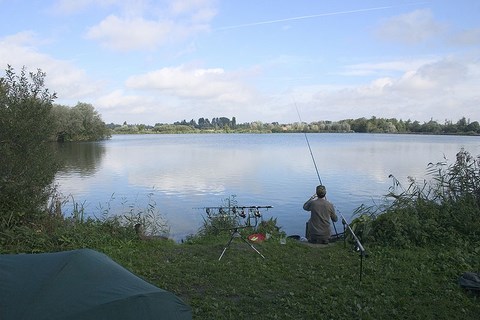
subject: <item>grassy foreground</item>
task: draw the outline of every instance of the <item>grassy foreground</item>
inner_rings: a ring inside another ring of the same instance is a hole
[[[367,248],[369,256],[363,259],[363,280],[359,282],[360,256],[342,242],[320,247],[311,247],[289,239],[286,245],[282,245],[277,241],[271,240],[254,246],[267,258],[262,258],[240,239],[235,239],[219,262],[218,259],[229,238],[225,237],[181,244],[162,241],[141,241],[133,240],[97,248],[134,273],[163,289],[173,292],[192,307],[194,319],[477,319],[480,312],[480,298],[462,290],[457,283],[458,277],[473,265],[480,266],[480,247],[473,250],[456,248],[409,249]]]
[[[277,236],[254,246],[264,255],[265,260],[239,238],[235,238],[220,261],[219,257],[230,238],[228,234],[194,237],[181,244],[163,240],[142,241],[137,238],[132,228],[119,226],[114,222],[87,221],[79,224],[63,224],[54,228],[47,228],[48,223],[12,229],[8,232],[0,232],[0,253],[14,253],[51,252],[84,248],[90,248],[104,253],[126,268],[147,281],[175,294],[191,306],[194,319],[477,319],[480,312],[480,297],[464,291],[456,282],[465,271],[478,272],[480,268],[480,242],[460,242],[454,245],[439,243],[433,246],[399,248],[370,244],[366,245],[368,256],[363,259],[362,281],[360,282],[360,256],[349,244],[345,247],[343,241],[324,246],[313,247],[288,238],[285,245],[280,244]]]

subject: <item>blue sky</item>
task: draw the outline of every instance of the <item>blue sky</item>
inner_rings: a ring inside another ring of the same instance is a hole
[[[106,122],[151,124],[212,117],[236,117],[238,123],[255,121],[289,123],[298,121],[297,105],[303,121],[337,120],[372,116],[423,121],[435,120],[442,123],[446,120],[458,121],[461,117],[480,122],[480,0],[403,1],[399,0],[282,0],[177,0],[0,0],[0,59],[2,74],[8,63],[18,70],[25,65],[30,72],[39,68],[47,73],[47,87],[58,94],[56,103],[73,106],[79,101],[92,104]]]

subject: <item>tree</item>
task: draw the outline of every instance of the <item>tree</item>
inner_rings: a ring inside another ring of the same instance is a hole
[[[98,113],[91,104],[83,103],[79,102],[76,106],[72,108],[73,115],[74,119],[72,120],[81,122],[81,129],[79,133],[77,133],[78,138],[74,140],[79,140],[92,141],[105,139],[110,137],[110,133],[105,124]]]
[[[421,132],[421,128],[422,128],[420,123],[418,123],[420,122],[416,120],[414,121],[413,122],[409,124],[408,129],[411,132]]]
[[[4,77],[0,78],[0,222],[0,227],[7,227],[19,223],[30,221],[40,214],[50,195],[50,187],[57,169],[57,164],[53,150],[48,142],[53,133],[51,108],[56,95],[44,87],[45,73],[38,69],[36,73],[30,72],[28,76],[24,66],[18,76],[12,67],[8,66]]]
[[[474,122],[469,123],[466,128],[466,130],[467,132],[480,133],[480,125],[478,121],[474,121]]]
[[[462,117],[459,121],[458,119],[457,125],[458,131],[463,132],[467,131],[466,130],[466,128],[469,123],[465,117]]]
[[[230,119],[226,117],[219,117],[221,118],[217,118],[217,125],[222,128],[229,127],[230,127],[231,123]]]
[[[51,111],[52,115],[55,120],[55,136],[50,139],[62,142],[68,139],[67,134],[68,136],[69,126],[70,109],[68,106],[60,105],[55,105]]]
[[[83,103],[79,102],[75,107],[71,108],[59,105],[55,105],[52,110],[54,117],[54,121],[56,129],[56,141],[93,141],[106,139],[110,137],[110,131],[97,112],[91,104]]]
[[[351,125],[350,123],[351,129],[355,132],[367,133],[367,125],[368,121],[365,117],[361,118],[351,121]]]
[[[208,118],[203,118],[203,117],[198,119],[198,127],[201,129],[210,128],[211,126],[210,122]]]
[[[442,130],[441,125],[432,119],[428,122],[423,124],[422,127],[421,131],[423,132],[430,133],[434,133],[436,134],[441,133]]]

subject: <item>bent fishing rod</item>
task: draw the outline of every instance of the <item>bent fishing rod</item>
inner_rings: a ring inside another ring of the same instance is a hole
[[[363,255],[365,251],[364,247],[363,246],[360,241],[351,228],[347,221],[344,217],[341,212],[337,210],[342,219],[342,223],[348,230],[351,234],[357,244],[358,247],[362,254]],[[320,185],[323,185],[318,169],[312,150],[305,130],[304,129],[303,133],[313,162],[316,172]],[[298,107],[295,101],[294,102],[296,110],[300,123],[303,123],[300,114]],[[338,236],[338,234],[335,223],[332,220],[336,235]]]

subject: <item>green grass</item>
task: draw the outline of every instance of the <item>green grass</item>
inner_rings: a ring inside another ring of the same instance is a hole
[[[363,277],[360,283],[360,255],[344,246],[343,242],[332,244],[327,247],[310,247],[290,239],[285,246],[274,240],[254,245],[266,258],[262,258],[246,244],[236,238],[219,262],[219,257],[229,237],[221,237],[214,241],[180,244],[161,242],[129,242],[123,247],[106,246],[100,249],[125,267],[149,282],[174,293],[192,307],[194,319],[477,319],[480,312],[480,302],[478,298],[466,292],[458,286],[457,279],[464,271],[473,271],[471,267],[480,266],[478,253],[464,252],[460,250],[430,249],[415,248],[409,249],[370,248],[368,256],[363,261]]]
[[[480,242],[465,242],[465,246],[455,245],[398,248],[370,244],[366,245],[368,256],[363,259],[362,281],[360,282],[360,256],[350,246],[340,242],[321,247],[313,247],[288,239],[286,245],[280,245],[278,235],[265,242],[253,245],[265,256],[265,260],[239,238],[235,238],[220,261],[218,259],[229,239],[229,234],[194,237],[181,245],[172,241],[138,241],[132,228],[123,227],[111,222],[86,222],[78,224],[61,224],[49,229],[44,224],[30,228],[24,227],[0,234],[1,241],[0,253],[61,251],[87,247],[103,252],[126,268],[152,284],[174,293],[192,307],[194,319],[477,319],[480,312],[480,301],[478,297],[464,291],[456,282],[465,271],[480,271]]]

